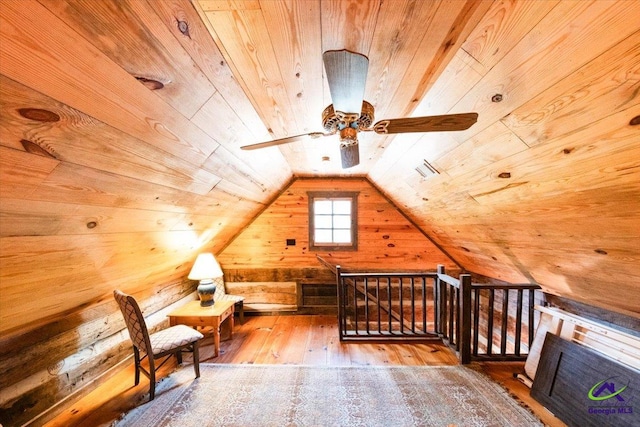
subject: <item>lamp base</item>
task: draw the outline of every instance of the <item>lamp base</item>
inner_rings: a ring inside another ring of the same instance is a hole
[[[204,307],[213,306],[215,302],[214,300],[214,296],[216,289],[216,284],[210,280],[205,281],[200,281],[200,282],[197,288],[197,292],[200,300],[200,305]]]

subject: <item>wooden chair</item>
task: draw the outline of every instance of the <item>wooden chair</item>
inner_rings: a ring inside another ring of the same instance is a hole
[[[213,278],[213,281],[216,285],[216,290],[214,294],[214,301],[233,301],[235,306],[235,311],[239,313],[239,319],[241,324],[244,323],[244,307],[243,303],[245,298],[244,296],[227,294],[225,287],[225,283],[223,277]]]
[[[176,325],[152,334],[148,333],[147,325],[137,302],[133,297],[115,289],[114,296],[123,314],[133,346],[135,365],[135,385],[139,385],[140,371],[150,379],[150,401],[155,398],[156,371],[175,353],[179,365],[182,363],[182,351],[193,352],[193,361],[196,378],[200,377],[199,366],[199,355],[198,350],[199,340],[204,337],[201,333],[185,325]],[[148,359],[149,369],[145,369],[140,363],[146,358]],[[166,357],[157,367],[154,360]]]

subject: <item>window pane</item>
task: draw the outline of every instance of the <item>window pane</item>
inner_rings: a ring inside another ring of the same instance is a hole
[[[317,246],[318,250],[357,250],[357,238],[356,234],[357,224],[357,192],[335,192],[325,191],[313,192],[309,191],[309,216],[311,250]]]
[[[315,232],[315,238],[314,236],[315,243],[331,243],[332,241],[332,231],[330,230],[322,230],[316,229]]]
[[[333,225],[334,228],[345,229],[350,229],[351,227],[351,217],[348,215],[337,215],[332,218],[334,218]]]
[[[350,214],[351,212],[351,200],[335,200],[333,203],[333,213],[338,214]]]
[[[314,213],[317,214],[331,214],[332,212],[332,201],[330,200],[315,200],[314,203]]]
[[[315,228],[321,228],[328,229],[332,228],[332,217],[329,215],[316,215],[314,218],[314,224]]]
[[[350,243],[351,241],[351,234],[350,230],[334,230],[334,242],[337,243]]]

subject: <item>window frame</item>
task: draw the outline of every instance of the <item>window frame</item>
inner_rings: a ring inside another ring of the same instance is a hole
[[[314,251],[356,251],[358,248],[357,234],[358,218],[357,200],[359,192],[349,191],[307,191],[308,198],[309,240],[309,250]],[[350,226],[351,242],[347,244],[331,243],[315,243],[315,220],[314,203],[317,199],[342,200],[349,200],[351,204]]]

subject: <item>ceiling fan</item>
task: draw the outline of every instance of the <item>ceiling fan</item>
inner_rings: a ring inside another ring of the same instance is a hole
[[[403,118],[382,120],[372,125],[374,118],[374,107],[363,99],[369,62],[366,56],[345,50],[324,51],[323,59],[333,104],[326,107],[322,114],[322,123],[326,132],[314,132],[243,146],[242,150],[251,150],[279,145],[307,139],[333,135],[338,133],[340,137],[340,150],[343,169],[359,165],[358,132],[372,131],[378,134],[393,134],[413,132],[458,131],[467,129],[477,122],[478,113],[450,114],[446,115]]]

